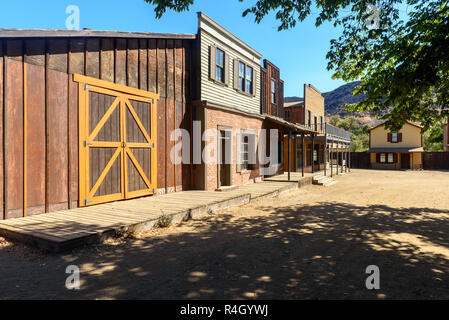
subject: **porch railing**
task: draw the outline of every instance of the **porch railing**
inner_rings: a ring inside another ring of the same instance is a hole
[[[350,141],[351,139],[351,133],[347,131],[329,124],[327,122],[326,124],[326,133],[329,137],[330,136],[341,139],[346,141]]]

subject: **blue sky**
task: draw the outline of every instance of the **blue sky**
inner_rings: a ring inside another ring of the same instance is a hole
[[[329,23],[318,28],[314,27],[314,18],[312,17],[297,25],[295,29],[278,32],[274,13],[264,19],[261,24],[256,24],[251,16],[242,19],[241,13],[254,0],[248,0],[241,3],[237,0],[196,0],[189,12],[179,13],[168,11],[159,21],[155,17],[153,7],[141,0],[45,0],[37,1],[33,0],[15,1],[3,1],[0,13],[0,28],[65,28],[65,21],[67,17],[65,10],[68,5],[76,5],[80,8],[81,28],[104,30],[181,33],[196,33],[197,27],[196,11],[202,11],[261,53],[281,69],[281,76],[285,82],[285,96],[303,96],[303,83],[311,83],[323,92],[330,91],[345,83],[342,80],[331,80],[332,73],[326,70],[327,62],[325,57],[329,47],[330,39],[339,37],[340,32]]]

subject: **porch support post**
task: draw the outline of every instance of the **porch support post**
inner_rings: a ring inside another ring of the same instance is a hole
[[[327,155],[328,149],[327,140],[327,136],[325,133],[324,153],[323,155],[324,161],[324,174],[326,177],[327,173]]]
[[[312,175],[315,171],[314,170],[314,150],[315,152],[314,147],[315,147],[314,140],[314,135],[312,132]]]
[[[351,171],[351,142],[349,142],[349,165],[348,169],[350,173]]]
[[[330,163],[331,177],[333,177],[333,144],[334,144],[333,140],[331,140],[330,155]]]
[[[289,128],[288,135],[288,142],[287,146],[288,146],[287,150],[288,164],[288,181],[292,180],[291,179],[291,168],[290,149],[291,149],[290,144],[291,135],[291,131]]]
[[[340,167],[340,147],[339,142],[338,140],[336,145],[337,153],[337,162],[336,160],[337,164],[337,168],[336,169],[337,175],[339,175]]]
[[[305,150],[305,144],[304,133],[303,131],[301,135],[302,141],[302,162],[301,160],[302,166],[302,177],[304,177],[304,173],[305,157],[304,158]]]
[[[349,148],[347,143],[346,146],[346,155],[345,168],[345,172],[348,172],[348,164],[349,152]]]

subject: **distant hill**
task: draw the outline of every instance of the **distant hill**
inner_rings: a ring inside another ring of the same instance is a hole
[[[356,81],[357,82],[351,82],[339,87],[332,91],[323,94],[325,101],[325,109],[327,114],[331,115],[333,114],[348,115],[349,113],[345,111],[343,105],[348,104],[355,103],[360,101],[365,97],[357,97],[352,94],[354,89],[360,82]],[[304,98],[293,96],[291,97],[285,97],[284,99],[285,103],[297,101]]]
[[[332,91],[323,94],[325,101],[325,109],[327,114],[338,114],[344,116],[350,114],[343,107],[344,104],[349,104],[356,103],[364,99],[366,96],[354,96],[353,93],[354,88],[361,82],[357,81],[355,82],[351,82],[339,87]],[[357,115],[361,115],[358,112]]]

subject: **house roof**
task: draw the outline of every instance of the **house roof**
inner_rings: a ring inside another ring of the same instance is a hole
[[[88,29],[78,30],[54,29],[4,29],[0,28],[0,38],[32,38],[51,37],[55,38],[62,37],[91,37],[114,38],[145,38],[168,39],[195,39],[197,35],[193,34],[161,33],[141,32],[108,31],[92,30]]]
[[[417,123],[409,121],[406,121],[407,124],[417,127],[421,129],[423,129],[423,127]],[[369,131],[373,130],[384,125],[386,121],[385,121],[381,123],[380,124],[369,129]]]
[[[383,153],[392,152],[424,152],[424,151],[423,147],[412,147],[394,148],[387,148],[383,147],[385,148],[370,148],[368,152],[375,153],[380,153],[385,152]]]

